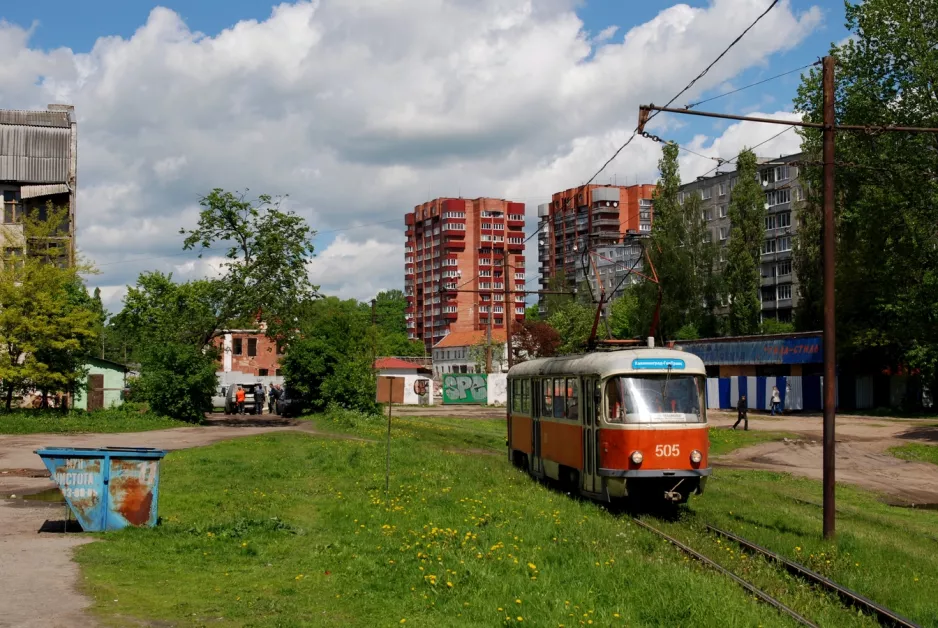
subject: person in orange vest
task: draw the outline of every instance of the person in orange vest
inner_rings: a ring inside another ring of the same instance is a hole
[[[237,414],[245,414],[245,400],[246,396],[245,392],[240,384],[236,392]]]

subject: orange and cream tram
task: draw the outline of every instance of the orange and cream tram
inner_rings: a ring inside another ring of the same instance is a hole
[[[536,359],[516,365],[509,372],[508,451],[511,462],[539,478],[551,478],[588,497],[609,501],[629,497],[645,502],[685,503],[691,492],[701,493],[711,470],[708,461],[709,444],[705,397],[706,373],[703,362],[695,355],[668,349],[636,348],[562,357]]]

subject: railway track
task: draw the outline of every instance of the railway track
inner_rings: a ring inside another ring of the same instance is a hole
[[[818,588],[835,594],[845,603],[873,616],[884,626],[904,628],[921,628],[919,625],[887,608],[801,565],[733,533],[708,525],[707,531],[736,543],[747,552],[759,555],[781,566],[790,573],[807,581]],[[693,558],[728,577],[761,600],[789,616],[802,625],[818,628],[816,624],[785,604],[704,555],[671,536],[640,519],[632,517],[636,524],[662,538]]]

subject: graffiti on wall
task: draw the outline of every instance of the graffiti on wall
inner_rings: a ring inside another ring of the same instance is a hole
[[[488,395],[486,374],[443,374],[443,404],[486,404]]]

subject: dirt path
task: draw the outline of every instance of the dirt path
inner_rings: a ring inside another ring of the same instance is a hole
[[[122,434],[36,435],[0,435],[0,593],[0,627],[70,628],[76,626],[94,626],[95,622],[85,611],[92,602],[75,590],[80,571],[72,559],[72,549],[93,539],[80,534],[61,533],[65,512],[63,505],[21,500],[23,494],[38,492],[54,486],[35,450],[47,446],[76,447],[141,446],[171,450],[208,445],[219,441],[277,431],[297,430],[328,437],[333,435],[316,432],[309,423],[265,416],[253,417],[234,417],[212,416],[207,426]]]
[[[837,417],[836,436],[836,480],[886,494],[890,503],[906,505],[938,504],[938,465],[904,461],[896,458],[886,452],[889,448],[915,442],[938,444],[938,429],[928,421],[867,418],[844,415]],[[784,472],[820,480],[822,476],[822,420],[820,416],[807,416],[772,418],[757,415],[750,419],[750,430],[790,432],[799,438],[766,443],[737,450],[713,460],[719,466]],[[726,413],[711,413],[711,424],[718,428],[729,428],[736,418]]]

